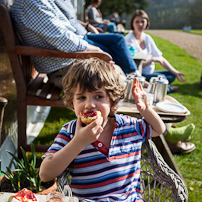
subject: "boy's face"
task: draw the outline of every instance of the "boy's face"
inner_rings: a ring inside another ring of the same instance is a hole
[[[109,115],[111,106],[109,97],[108,97],[105,89],[103,88],[101,88],[95,91],[89,92],[90,91],[81,92],[79,86],[78,86],[73,97],[73,103],[74,111],[77,117],[80,115],[80,112],[84,112],[84,113],[88,112],[97,111],[101,111],[102,116],[104,120],[107,119],[108,115]]]

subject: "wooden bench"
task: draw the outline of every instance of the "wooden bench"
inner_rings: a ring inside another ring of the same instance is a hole
[[[26,132],[27,118],[27,106],[30,105],[48,106],[57,107],[65,107],[60,97],[62,91],[47,80],[46,74],[39,74],[34,68],[30,62],[30,56],[67,58],[84,59],[92,57],[96,57],[101,59],[105,61],[109,61],[112,59],[110,55],[106,53],[94,52],[89,52],[85,51],[81,52],[75,52],[67,53],[55,50],[44,49],[36,47],[32,47],[24,46],[20,43],[10,15],[9,5],[6,0],[0,0],[0,27],[3,33],[6,46],[17,89],[17,111],[18,133],[18,156],[21,156],[21,152],[20,147],[21,147],[26,151],[30,151],[30,145],[27,144],[27,136]],[[36,152],[45,152],[49,146],[42,145],[35,145]]]

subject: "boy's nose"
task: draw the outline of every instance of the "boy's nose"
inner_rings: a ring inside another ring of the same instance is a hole
[[[85,106],[88,110],[89,109],[95,108],[95,104],[92,99],[90,99],[86,100],[86,102]]]

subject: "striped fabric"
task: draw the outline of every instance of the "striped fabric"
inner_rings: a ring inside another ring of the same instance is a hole
[[[151,126],[146,123],[144,119],[138,120],[136,118],[115,114],[115,126],[108,155],[106,157],[99,149],[99,147],[94,147],[93,144],[87,145],[79,155],[73,161],[70,166],[70,172],[72,176],[71,181],[71,186],[74,196],[82,199],[86,198],[97,201],[111,201],[109,202],[120,201],[128,202],[137,201],[142,201],[140,191],[140,170],[141,146],[144,141],[150,138],[151,134]],[[42,158],[56,152],[66,145],[74,136],[76,124],[76,119],[64,125],[63,127],[55,139],[52,145]]]
[[[22,42],[25,45],[36,47],[45,48],[67,52],[82,51],[87,49],[87,42],[83,40],[83,36],[87,33],[83,26],[79,24],[77,19],[68,20],[67,16],[68,17],[75,16],[75,11],[72,5],[70,0],[63,0],[59,2],[52,0],[15,0],[11,8],[11,15],[14,20]],[[38,72],[43,73],[50,73],[57,70],[65,67],[72,63],[74,59],[51,58],[35,57],[31,57],[31,61],[34,66]],[[60,9],[65,8],[62,10]],[[78,24],[75,26],[73,25]]]

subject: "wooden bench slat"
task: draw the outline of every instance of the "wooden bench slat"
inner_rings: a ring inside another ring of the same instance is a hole
[[[45,75],[39,75],[29,83],[27,91],[27,95],[31,96],[35,96],[37,95],[37,91],[44,85],[43,81],[45,77],[43,76]]]
[[[60,97],[61,91],[62,90],[58,88],[54,86],[53,86],[50,91],[51,95],[52,95],[50,99],[52,101],[62,99]]]
[[[38,96],[39,98],[44,99],[50,99],[46,97],[50,94],[50,91],[53,85],[50,81],[49,79],[46,84],[45,82],[44,84],[39,95]]]

